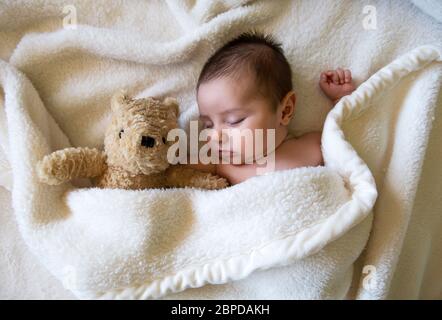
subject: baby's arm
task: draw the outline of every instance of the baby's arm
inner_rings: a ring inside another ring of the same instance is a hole
[[[212,163],[206,164],[202,164],[204,163],[199,162],[199,159],[198,159],[198,163],[194,164],[190,163],[190,156],[188,156],[186,167],[201,171],[210,173],[215,174],[217,174],[216,165],[217,164],[210,164]]]
[[[186,187],[186,186],[205,189],[214,190],[224,188],[229,185],[227,180],[214,174],[201,170],[201,168],[191,168],[190,166],[180,165],[176,165],[168,168],[166,172],[166,177],[168,186],[175,187]]]
[[[338,68],[335,70],[329,70],[321,73],[319,83],[319,85],[326,96],[332,100],[333,104],[335,104],[344,96],[351,94],[356,88],[356,87],[352,79],[351,72],[347,69]]]

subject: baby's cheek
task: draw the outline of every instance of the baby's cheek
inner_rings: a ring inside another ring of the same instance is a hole
[[[263,139],[259,137],[263,135],[259,133],[259,130],[255,130],[258,128],[244,128],[246,129],[241,130],[237,137],[233,139],[232,146],[233,144],[233,151],[244,154],[248,152],[253,152],[255,143],[260,141]]]

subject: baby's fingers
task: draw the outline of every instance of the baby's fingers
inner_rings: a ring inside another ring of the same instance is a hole
[[[333,70],[329,70],[326,72],[327,76],[331,77],[332,80],[334,84],[338,85],[339,83],[339,77],[337,71]]]
[[[326,72],[322,72],[320,75],[320,82],[325,83],[326,83],[328,79],[327,78]]]
[[[343,69],[341,68],[337,68],[337,70],[336,70],[338,74],[339,78],[339,84],[344,84],[345,80],[345,74]]]
[[[345,81],[346,83],[350,83],[352,79],[351,72],[350,70],[346,69],[344,71],[345,77]]]

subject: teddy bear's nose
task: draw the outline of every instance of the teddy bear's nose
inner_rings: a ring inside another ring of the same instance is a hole
[[[154,146],[155,144],[155,139],[149,136],[142,136],[141,143],[141,145],[147,148],[150,148]]]

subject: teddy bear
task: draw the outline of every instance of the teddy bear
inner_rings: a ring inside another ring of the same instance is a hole
[[[137,99],[130,98],[124,91],[120,91],[111,98],[111,121],[106,131],[104,141],[104,152],[95,148],[81,147],[62,149],[47,155],[37,163],[37,174],[41,182],[51,185],[57,185],[76,178],[91,178],[93,185],[102,188],[139,189],[177,187],[191,187],[214,190],[224,188],[228,186],[227,180],[216,175],[186,167],[180,164],[171,165],[167,158],[167,152],[171,142],[166,140],[169,130],[178,128],[178,121],[179,107],[176,99],[168,97],[164,99],[157,99],[152,97]]]

